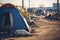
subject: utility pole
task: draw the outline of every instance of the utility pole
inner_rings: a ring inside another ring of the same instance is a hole
[[[29,1],[29,9],[30,7],[30,0]]]
[[[57,8],[56,19],[59,19],[60,14],[59,13],[59,0],[57,0]]]
[[[22,8],[24,8],[24,0],[22,0]]]
[[[57,0],[57,11],[59,15],[59,0]]]

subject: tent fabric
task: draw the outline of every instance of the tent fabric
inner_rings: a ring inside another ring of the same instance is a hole
[[[2,6],[0,7],[9,8],[15,8],[15,6],[9,3],[5,4]]]
[[[0,8],[0,16],[2,16],[2,14],[4,14],[4,12],[10,12],[11,15],[12,15],[13,22],[12,23],[13,25],[12,25],[12,28],[13,30],[24,29],[24,30],[29,31],[30,28],[29,27],[26,21],[25,20],[24,17],[22,17],[21,13],[19,11],[17,8],[4,8],[4,7]],[[0,20],[0,24],[1,24],[1,20]],[[0,26],[1,27],[1,25]],[[7,16],[8,17],[8,16]],[[0,19],[1,19],[1,18]],[[6,22],[7,22],[7,21]]]
[[[0,32],[8,30],[12,29],[11,28],[11,24],[10,17],[10,13],[8,12],[4,12],[0,17]]]

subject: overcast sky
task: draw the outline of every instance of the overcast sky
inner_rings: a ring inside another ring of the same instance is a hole
[[[53,5],[52,4],[57,2],[57,0],[30,0],[31,7],[39,7],[40,5],[44,5],[44,7],[48,7]],[[22,0],[0,0],[0,3],[11,3],[15,5],[22,5]],[[27,7],[29,7],[29,0],[24,0],[24,5]],[[60,1],[60,0],[59,0],[59,1]]]

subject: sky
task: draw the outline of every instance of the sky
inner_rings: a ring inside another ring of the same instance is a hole
[[[42,5],[45,7],[52,7],[53,5],[52,4],[57,2],[57,0],[30,0],[30,7],[38,7]],[[0,3],[11,3],[15,5],[20,5],[21,7],[22,3],[22,0],[0,0]],[[29,7],[29,0],[24,0],[24,6]],[[60,0],[59,1],[60,3]]]

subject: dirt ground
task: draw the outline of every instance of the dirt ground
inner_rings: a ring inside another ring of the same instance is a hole
[[[32,32],[33,36],[25,37],[21,37],[9,38],[3,39],[6,40],[60,40],[60,21],[52,21],[46,20],[44,21],[40,20],[42,21],[37,21],[36,23],[38,26],[38,28],[32,28],[35,30],[33,34]]]

